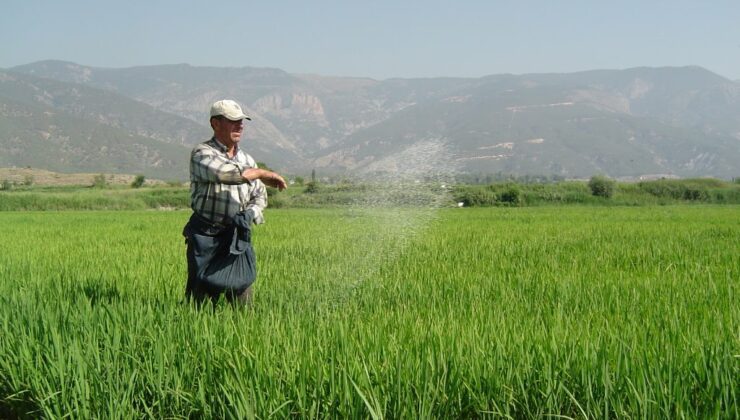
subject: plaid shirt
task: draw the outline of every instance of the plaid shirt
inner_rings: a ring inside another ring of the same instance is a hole
[[[242,178],[241,174],[245,169],[258,167],[253,158],[236,147],[236,152],[233,158],[229,158],[227,154],[227,148],[212,137],[210,140],[196,146],[191,153],[190,174],[191,207],[195,213],[211,223],[218,226],[229,225],[234,217],[239,211],[248,209],[254,212],[254,223],[260,224],[264,222],[262,212],[267,206],[267,195],[265,185],[259,180],[247,181]]]

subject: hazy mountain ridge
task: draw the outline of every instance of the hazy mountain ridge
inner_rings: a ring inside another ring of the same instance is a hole
[[[210,103],[226,96],[240,101],[254,118],[245,131],[245,147],[255,158],[287,172],[304,173],[314,167],[330,170],[389,168],[399,164],[395,158],[425,142],[443,143],[451,168],[462,171],[503,172],[584,176],[599,172],[614,176],[635,176],[660,173],[688,176],[737,176],[740,157],[740,85],[698,67],[600,70],[566,74],[496,75],[474,79],[452,78],[378,80],[289,74],[279,69],[195,67],[187,65],[152,66],[121,69],[102,69],[55,61],[45,61],[15,68],[0,74],[0,79],[15,78],[38,88],[8,93],[9,83],[0,83],[0,97],[42,103],[81,119],[128,131],[157,143],[177,143],[187,148],[209,135],[207,112]],[[55,99],[44,102],[47,95]]]
[[[621,176],[634,176],[653,173],[678,173],[684,175],[722,174],[727,177],[737,172],[738,139],[726,134],[717,134],[707,119],[692,127],[687,121],[682,127],[667,125],[662,118],[650,118],[650,108],[629,98],[627,91],[635,89],[631,86],[594,89],[591,81],[574,82],[571,75],[535,75],[518,77],[496,76],[482,79],[480,83],[460,89],[455,96],[440,98],[401,112],[383,124],[354,135],[346,147],[332,152],[331,156],[345,157],[349,149],[355,161],[364,164],[384,157],[371,154],[390,149],[395,152],[409,142],[442,139],[448,142],[452,158],[467,171],[496,171],[521,173],[556,173],[568,176],[584,176],[597,172]],[[738,127],[737,117],[724,119],[725,125]],[[641,106],[644,110],[640,114],[631,109]],[[676,112],[688,112],[676,106]]]
[[[124,129],[80,118],[42,103],[19,102],[0,96],[0,163],[0,167],[27,166],[69,173],[72,169],[87,172],[124,173],[144,173],[150,176],[166,179],[182,179],[188,174],[181,162],[188,157],[188,149],[182,145],[172,144],[133,134]]]
[[[106,90],[92,88],[84,84],[66,83],[51,79],[16,73],[3,72],[0,81],[2,88],[0,95],[20,102],[42,104],[79,118],[118,128],[122,128],[137,135],[168,143],[190,145],[209,134],[201,126],[174,114],[170,114],[139,101]]]

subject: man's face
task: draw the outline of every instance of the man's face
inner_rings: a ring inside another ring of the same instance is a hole
[[[239,142],[241,138],[243,130],[243,120],[232,121],[222,117],[213,119],[213,128],[215,137],[222,141],[229,141],[235,144]]]

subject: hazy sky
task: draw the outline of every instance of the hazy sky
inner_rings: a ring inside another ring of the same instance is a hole
[[[194,65],[276,67],[290,72],[379,78],[453,76],[474,77],[501,73],[568,72],[593,69],[618,69],[639,66],[670,66],[699,65],[731,79],[740,79],[740,1],[630,0],[455,1],[417,0],[335,1],[257,1],[121,0],[117,2],[65,0],[6,0],[0,8],[0,67],[5,68],[46,59],[58,59],[99,67],[121,67],[158,64],[187,63]]]

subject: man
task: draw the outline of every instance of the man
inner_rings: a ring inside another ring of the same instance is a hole
[[[196,146],[191,153],[190,170],[192,215],[183,232],[187,245],[188,277],[186,288],[186,298],[201,303],[207,298],[215,302],[223,291],[230,302],[251,303],[252,283],[256,274],[249,232],[252,224],[264,223],[263,212],[267,205],[266,185],[282,190],[287,187],[285,180],[276,173],[258,168],[253,158],[239,148],[244,126],[244,120],[251,120],[234,100],[219,100],[212,105],[210,111],[210,123],[214,136],[209,140]]]

